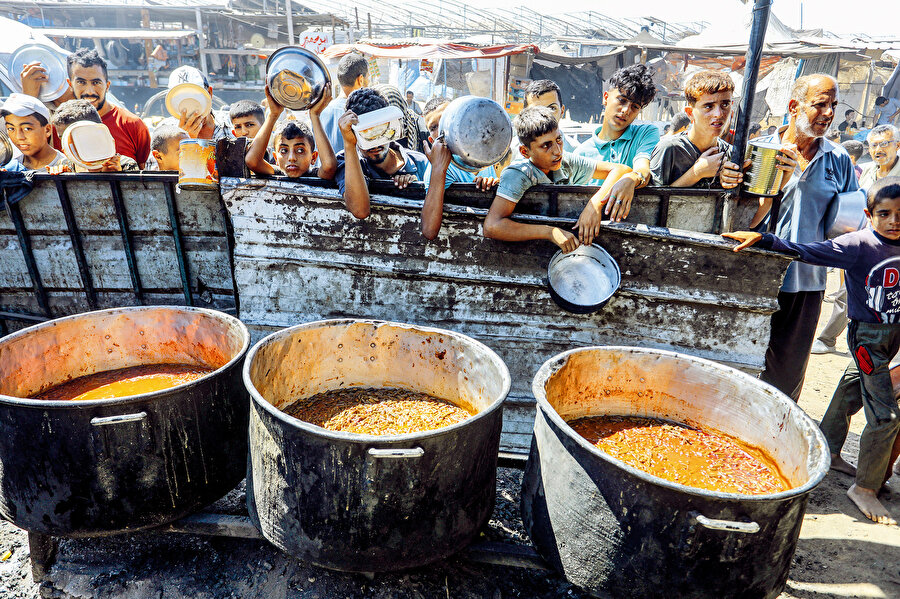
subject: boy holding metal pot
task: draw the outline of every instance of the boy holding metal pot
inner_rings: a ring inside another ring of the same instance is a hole
[[[900,350],[900,177],[885,177],[868,191],[866,214],[872,227],[843,235],[831,240],[797,244],[772,235],[749,232],[722,233],[726,237],[741,242],[734,250],[738,251],[755,244],[762,248],[792,253],[805,263],[844,269],[849,302],[848,344],[855,362],[844,375],[845,379],[853,365],[858,369],[862,404],[866,418],[866,425],[861,436],[856,481],[846,493],[868,519],[885,524],[897,524],[896,520],[878,499],[877,494],[890,467],[893,445],[900,429],[900,411],[890,375],[890,363]],[[833,455],[838,455],[847,433],[850,411],[841,405],[837,393],[820,425]]]

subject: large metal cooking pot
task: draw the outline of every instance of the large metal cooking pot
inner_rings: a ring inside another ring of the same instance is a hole
[[[155,526],[179,518],[218,499],[239,483],[246,468],[248,399],[240,379],[240,368],[249,343],[249,333],[240,320],[220,312],[196,308],[159,306],[114,309],[69,316],[27,328],[0,339],[0,515],[22,529],[55,536],[95,536]],[[46,401],[25,398],[80,376],[139,364],[182,363],[217,369],[198,380],[166,390],[118,399],[82,401]]]
[[[513,132],[511,122],[508,115],[498,103],[487,98],[472,96],[463,96],[450,102],[442,114],[439,125],[439,130],[452,154],[451,159],[456,166],[471,172],[477,172],[504,159],[509,151]]]
[[[720,364],[667,351],[627,347],[592,347],[565,352],[547,361],[536,374],[532,387],[538,406],[531,449],[524,477],[521,503],[524,525],[540,554],[573,583],[593,593],[606,593],[623,598],[672,597],[750,599],[775,598],[785,585],[809,494],[825,475],[831,463],[827,446],[815,423],[788,397],[753,377]],[[794,488],[784,492],[758,496],[710,492],[670,482],[639,471],[595,448],[565,423],[579,417],[610,414],[657,417],[719,430],[767,451]]]
[[[316,54],[302,47],[288,46],[278,49],[269,56],[266,67],[266,78],[269,89],[273,97],[280,105],[293,110],[307,110],[322,98],[326,85],[330,80],[330,75],[324,63]]]
[[[495,502],[496,466],[502,420],[501,406],[511,384],[505,363],[492,351],[474,339],[449,331],[388,322],[360,320],[332,320],[303,324],[270,335],[252,347],[244,367],[244,381],[251,394],[250,451],[247,492],[249,514],[265,538],[289,554],[327,568],[348,571],[385,571],[414,567],[446,557],[468,544],[490,517]],[[398,387],[467,402],[479,412],[463,422],[433,431],[393,436],[373,436],[330,431],[286,415],[282,410],[297,399],[344,386]]]

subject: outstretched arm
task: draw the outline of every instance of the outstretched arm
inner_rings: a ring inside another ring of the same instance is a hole
[[[367,218],[370,213],[370,198],[366,179],[363,173],[357,149],[357,139],[351,127],[359,121],[356,114],[348,110],[340,117],[338,124],[345,144],[345,166],[344,191],[343,195],[347,208],[356,218],[361,219]]]
[[[443,137],[439,137],[432,146],[425,145],[426,154],[431,165],[431,173],[421,215],[421,224],[423,236],[430,240],[438,235],[442,222],[446,174],[451,158],[451,152],[444,143]]]
[[[331,84],[329,81],[325,87],[322,99],[316,104],[310,108],[309,112],[310,120],[320,164],[318,171],[318,178],[329,180],[334,178],[337,167],[337,162],[334,151],[321,123],[321,115],[324,110],[332,100],[331,88]]]
[[[276,102],[269,92],[268,86],[265,87],[265,94],[267,99],[268,109],[264,123],[251,142],[245,157],[246,166],[253,172],[260,175],[272,175],[277,172],[274,166],[265,160],[265,152],[275,125],[284,108]]]
[[[570,232],[554,227],[516,222],[510,218],[515,208],[515,203],[498,196],[494,199],[484,222],[483,229],[484,236],[489,238],[506,241],[548,240],[553,242],[565,252],[570,252],[577,248],[579,243],[576,237]]]

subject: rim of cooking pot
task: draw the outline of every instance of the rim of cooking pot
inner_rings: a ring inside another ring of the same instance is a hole
[[[539,406],[556,425],[564,428],[581,447],[601,459],[611,463],[632,475],[669,489],[693,495],[724,500],[757,501],[768,501],[785,499],[808,492],[817,486],[828,472],[830,465],[830,453],[826,450],[822,452],[823,456],[812,470],[809,478],[803,485],[776,493],[756,495],[710,491],[673,482],[642,471],[601,451],[572,429],[553,407],[546,396],[545,386],[550,377],[564,366],[571,355],[594,350],[610,350],[631,353],[653,354],[692,361],[704,367],[720,371],[727,367],[714,361],[667,350],[629,346],[590,346],[565,351],[544,362],[533,379],[532,392]],[[820,446],[827,448],[827,442],[815,422],[794,402],[771,386],[763,383],[765,390],[771,394],[772,399],[785,405],[788,410],[799,412],[800,420],[819,442]],[[736,369],[730,369],[729,375],[750,383],[761,384],[760,380]]]
[[[243,368],[243,380],[253,402],[284,423],[297,426],[305,431],[327,438],[341,441],[365,443],[380,443],[409,441],[435,437],[468,425],[502,408],[511,386],[511,379],[507,366],[500,356],[490,348],[474,338],[449,330],[404,323],[371,319],[327,319],[292,326],[270,334],[259,341],[249,350]],[[260,394],[250,379],[250,368],[258,350],[274,340],[292,335],[296,331],[342,324],[349,325],[363,325],[390,326],[440,334],[446,337],[473,343],[489,354],[495,357],[503,368],[502,392],[489,406],[461,422],[433,430],[395,435],[371,435],[329,430],[288,415],[274,406]]]
[[[238,318],[217,310],[195,307],[158,305],[160,306],[140,306],[106,309],[80,313],[43,322],[12,333],[0,339],[0,344],[18,337],[24,336],[33,331],[52,326],[60,322],[72,320],[94,314],[102,314],[129,313],[165,309],[203,314],[228,321],[237,326],[243,338],[241,348],[227,363],[195,380],[172,387],[148,393],[112,399],[78,400],[46,400],[14,397],[0,393],[0,403],[40,409],[49,408],[83,409],[101,406],[114,406],[125,405],[138,400],[154,399],[198,385],[237,362],[247,353],[250,342],[249,330]]]

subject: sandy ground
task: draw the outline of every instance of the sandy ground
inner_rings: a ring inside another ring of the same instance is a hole
[[[459,558],[400,574],[378,574],[374,579],[326,571],[290,558],[265,542],[151,533],[100,540],[63,541],[57,562],[42,586],[32,582],[26,533],[0,521],[0,559],[10,550],[11,556],[0,562],[0,598],[18,599],[49,598],[153,599],[294,598],[338,599],[364,597],[379,599],[407,597],[452,599],[520,597],[524,598],[587,597],[559,576],[539,571],[478,564]],[[852,479],[832,471],[811,495],[787,587],[779,599],[900,598],[900,527],[869,524],[845,495]],[[850,356],[830,354],[812,357],[800,406],[818,421]],[[484,539],[524,543],[517,507],[520,472],[500,469],[497,508]],[[858,436],[865,422],[861,413],[855,420],[843,456],[853,464],[856,460]],[[882,498],[896,516],[900,517],[900,475],[891,481],[895,491]],[[219,508],[240,512],[241,493],[233,493]],[[821,325],[827,320],[832,305],[824,304]],[[838,348],[846,353],[846,341],[840,338]]]

